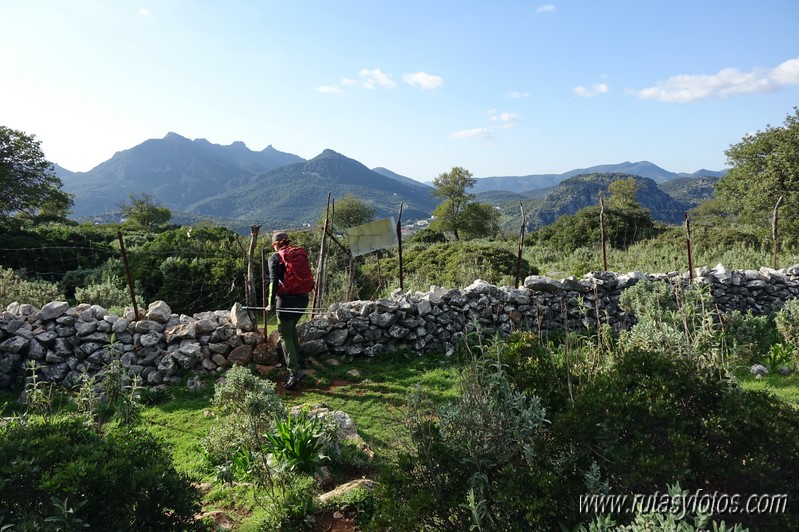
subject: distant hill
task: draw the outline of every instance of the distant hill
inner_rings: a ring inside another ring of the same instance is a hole
[[[664,192],[668,194],[675,199],[686,203],[695,206],[702,201],[713,197],[715,184],[719,181],[719,177],[705,175],[702,177],[691,177],[679,178],[659,184],[658,187]]]
[[[146,192],[173,212],[173,222],[190,223],[202,220],[238,228],[256,224],[296,227],[318,221],[330,192],[334,200],[351,193],[374,207],[378,216],[396,215],[402,202],[404,221],[428,218],[439,201],[431,195],[434,188],[379,166],[371,170],[359,162],[329,150],[308,161],[296,155],[278,151],[270,145],[262,151],[251,151],[242,141],[222,146],[203,139],[190,140],[176,133],[169,133],[164,138],[148,140],[132,148],[118,152],[111,158],[87,172],[72,172],[55,164],[55,174],[62,179],[65,191],[75,194],[72,218],[111,221],[119,220],[119,204],[128,201],[130,194]],[[694,205],[712,193],[712,184],[727,171],[700,170],[692,174],[679,174],[665,170],[647,161],[596,166],[557,174],[478,178],[469,192],[475,194],[478,201],[500,206],[507,217],[518,216],[520,200],[534,224],[546,224],[560,213],[570,213],[594,201],[597,191],[607,184],[604,178],[591,185],[593,178],[573,181],[576,176],[633,175],[645,180],[639,200],[659,220],[674,221],[683,214],[673,214]]]
[[[68,178],[70,176],[74,174],[74,172],[72,172],[62,167],[57,164],[53,164],[54,170],[56,176],[63,180],[64,178]]]
[[[428,187],[432,190],[433,187],[429,184],[425,183],[421,183],[413,179],[403,176],[385,168],[381,167],[377,167],[372,169],[372,171],[410,185],[417,185],[421,184]]]
[[[73,217],[92,217],[116,210],[119,203],[128,199],[130,193],[146,192],[174,211],[179,211],[193,203],[225,189],[238,186],[241,181],[259,173],[286,165],[304,161],[302,157],[277,151],[271,146],[259,152],[251,151],[240,141],[227,146],[213,144],[204,139],[190,140],[175,133],[169,133],[162,139],[150,139],[130,149],[118,152],[111,158],[87,172],[70,173],[62,174],[64,190],[75,194]]]
[[[262,223],[270,227],[290,227],[316,222],[323,215],[329,192],[335,200],[351,193],[375,208],[378,218],[397,215],[401,203],[403,203],[403,220],[427,219],[438,202],[432,195],[432,187],[412,180],[405,181],[386,176],[371,170],[359,162],[331,150],[325,150],[322,154],[306,162],[297,163],[259,174],[247,180],[247,183],[193,203],[187,207],[187,211],[196,214]]]
[[[568,178],[581,174],[620,173],[645,177],[659,183],[682,177],[692,177],[707,176],[720,177],[726,174],[726,171],[718,171],[700,170],[692,174],[676,173],[665,170],[648,161],[629,162],[600,165],[582,169],[576,169],[560,174],[545,174],[521,176],[488,177],[478,178],[475,186],[471,190],[474,194],[494,190],[501,190],[521,193],[530,190],[553,186]]]
[[[560,216],[573,214],[585,207],[599,204],[599,192],[607,193],[608,185],[615,180],[633,178],[640,184],[636,197],[640,205],[650,211],[654,219],[668,223],[680,223],[685,213],[694,205],[673,198],[659,188],[652,179],[620,173],[594,173],[592,174],[580,174],[562,181],[544,197],[532,198],[522,201],[528,225],[531,229],[551,224]],[[505,227],[511,228],[519,225],[521,215],[517,201],[496,204],[504,214]]]

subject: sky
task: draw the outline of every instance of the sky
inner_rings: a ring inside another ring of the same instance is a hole
[[[0,0],[0,124],[36,136],[47,159],[71,171],[87,171],[121,151],[171,132],[224,145],[240,140],[257,152],[268,146],[309,159],[329,148],[373,168],[378,166],[425,183],[459,165],[478,177],[562,173],[576,168],[647,160],[671,172],[726,169],[725,149],[751,133],[781,124],[799,103],[799,0],[578,0],[543,2],[512,0],[282,0]]]

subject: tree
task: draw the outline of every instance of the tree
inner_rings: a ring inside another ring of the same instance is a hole
[[[335,211],[332,218],[333,227],[342,230],[374,221],[376,213],[375,208],[359,199],[353,193],[349,193],[335,204]]]
[[[470,239],[476,238],[495,237],[500,231],[500,213],[495,207],[489,204],[471,202],[466,205],[463,210],[463,215],[462,232],[465,238]]]
[[[473,199],[474,195],[465,191],[475,185],[476,180],[469,171],[461,167],[453,167],[450,172],[441,174],[434,179],[433,184],[435,188],[433,195],[445,201],[433,211],[436,217],[435,226],[445,231],[452,231],[455,239],[459,240],[459,230],[462,226],[464,221],[464,211],[466,207]]]
[[[126,217],[128,222],[146,229],[150,229],[165,224],[170,220],[172,215],[169,209],[161,206],[148,194],[143,192],[138,198],[132,191],[129,196],[129,204],[123,202],[119,205],[123,216]]]
[[[625,179],[619,179],[608,184],[608,191],[610,195],[607,204],[609,208],[623,209],[640,208],[636,198],[636,194],[641,187],[639,182],[633,177]]]
[[[794,107],[794,115],[787,115],[783,126],[777,128],[767,124],[765,130],[744,136],[739,143],[731,145],[725,152],[729,164],[732,168],[716,185],[716,195],[732,214],[740,214],[743,219],[762,224],[771,218],[779,197],[784,196],[782,204],[784,218],[796,220],[799,210],[797,195],[799,191],[799,108]]]
[[[66,214],[73,201],[73,196],[61,190],[63,183],[55,174],[53,164],[46,160],[40,146],[34,135],[28,135],[21,131],[0,126],[0,191],[0,218],[16,213],[35,219],[41,214],[62,216]]]

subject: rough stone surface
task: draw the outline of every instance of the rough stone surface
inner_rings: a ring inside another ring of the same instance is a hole
[[[779,309],[786,300],[799,297],[799,264],[785,269],[729,270],[720,264],[713,268],[699,267],[693,279],[676,272],[665,274],[594,272],[582,277],[557,280],[531,275],[520,288],[494,286],[479,279],[461,291],[433,286],[425,292],[395,290],[389,298],[373,301],[356,301],[333,304],[328,312],[298,326],[302,356],[375,357],[394,350],[409,349],[419,353],[434,351],[448,356],[464,337],[478,329],[505,336],[517,329],[543,331],[595,327],[600,320],[618,330],[631,326],[636,318],[622,311],[618,302],[622,292],[643,279],[684,287],[690,283],[707,288],[720,312],[751,311],[759,316]],[[0,315],[0,386],[16,381],[30,359],[42,365],[41,378],[66,385],[70,374],[84,370],[96,373],[110,362],[121,358],[150,385],[161,385],[198,372],[215,373],[232,364],[265,363],[264,339],[240,304],[235,303],[230,311],[208,311],[189,316],[172,314],[165,302],[155,302],[135,322],[132,311],[118,318],[97,305],[82,304],[72,308],[57,300],[41,308],[21,302],[11,303]],[[112,348],[108,345],[113,333],[116,342]]]

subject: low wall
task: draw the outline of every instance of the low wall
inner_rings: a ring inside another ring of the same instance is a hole
[[[394,292],[390,298],[377,301],[356,301],[333,305],[326,314],[299,325],[302,354],[316,356],[327,353],[351,356],[373,356],[400,348],[422,353],[432,351],[451,352],[463,336],[480,328],[488,334],[507,334],[516,329],[547,331],[561,329],[574,330],[597,326],[597,316],[618,330],[629,325],[634,318],[621,310],[618,304],[622,291],[645,278],[678,284],[689,282],[685,275],[599,272],[561,281],[539,276],[527,277],[522,288],[496,287],[480,280],[459,291],[435,287],[426,292]],[[204,312],[190,316],[172,314],[165,302],[151,303],[144,320],[133,321],[132,313],[118,318],[97,305],[70,306],[65,302],[52,302],[39,309],[29,305],[13,303],[0,316],[0,386],[11,386],[31,360],[37,362],[42,379],[67,385],[78,381],[84,373],[97,374],[112,360],[119,359],[130,375],[139,375],[146,385],[160,385],[178,381],[187,374],[219,372],[229,365],[266,361],[266,344],[238,303],[229,311]],[[799,265],[781,270],[770,269],[729,271],[720,265],[713,269],[700,268],[692,282],[708,287],[722,313],[738,310],[763,314],[779,309],[786,300],[799,297]]]
[[[611,272],[595,272],[578,279],[571,277],[561,281],[539,276],[526,277],[522,288],[497,287],[480,280],[461,290],[448,290],[434,286],[427,292],[402,293],[398,290],[387,300],[350,302],[332,306],[327,315],[302,324],[299,332],[305,341],[301,347],[302,353],[315,355],[326,352],[352,356],[363,355],[372,356],[388,350],[407,349],[417,352],[435,350],[452,351],[460,338],[478,328],[489,333],[507,334],[516,329],[540,331],[585,329],[597,327],[597,316],[618,330],[631,324],[634,319],[618,306],[621,292],[644,278],[669,282],[673,285],[690,283],[686,274],[647,274],[636,272],[621,275]],[[720,312],[751,310],[759,315],[779,309],[786,300],[799,297],[799,264],[782,270],[768,269],[730,271],[720,265],[713,269],[699,268],[692,282],[708,287]]]
[[[237,304],[229,311],[204,312],[190,316],[173,314],[166,303],[158,301],[150,305],[144,319],[133,321],[133,311],[122,317],[114,316],[100,306],[83,304],[71,308],[66,302],[55,301],[37,309],[31,305],[12,303],[0,316],[0,387],[10,387],[32,360],[40,367],[39,374],[43,380],[68,385],[79,382],[83,374],[95,375],[101,373],[105,366],[114,360],[120,360],[130,376],[138,375],[144,385],[160,385],[179,381],[186,373],[217,372],[232,364],[244,365],[265,360],[266,346],[262,335],[257,332],[247,313]]]

